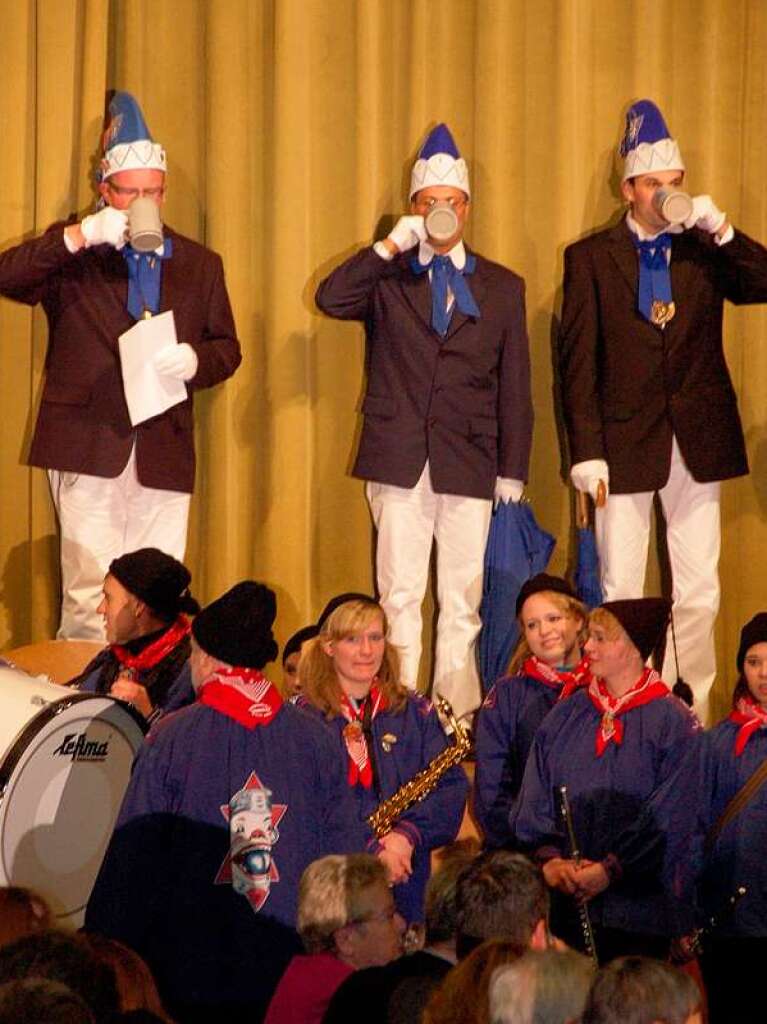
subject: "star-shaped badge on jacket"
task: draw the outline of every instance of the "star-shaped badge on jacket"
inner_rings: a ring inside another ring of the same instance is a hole
[[[288,804],[272,804],[272,793],[255,772],[251,772],[241,789],[232,796],[228,804],[220,805],[222,816],[229,822],[230,849],[214,880],[214,884],[231,884],[235,891],[245,896],[255,912],[259,911],[269,897],[272,883],[278,882],[280,877],[273,855],[273,847],[279,839],[278,825],[288,810]]]

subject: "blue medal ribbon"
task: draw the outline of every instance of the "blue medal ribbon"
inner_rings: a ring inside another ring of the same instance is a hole
[[[141,319],[146,311],[156,314],[160,308],[160,301],[162,262],[172,256],[172,240],[166,236],[163,243],[163,250],[161,254],[154,252],[138,252],[127,244],[122,251],[128,270],[129,279],[127,309],[136,321]]]
[[[671,234],[664,233],[650,241],[644,241],[634,236],[633,240],[639,256],[638,309],[647,320],[658,327],[659,321],[653,314],[653,304],[659,302],[667,306],[672,302],[671,282],[669,262],[669,255],[671,248]]]

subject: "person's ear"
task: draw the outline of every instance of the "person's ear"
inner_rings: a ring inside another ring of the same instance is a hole
[[[530,942],[530,949],[541,951],[548,949],[550,945],[548,929],[545,918],[541,918],[534,927]]]

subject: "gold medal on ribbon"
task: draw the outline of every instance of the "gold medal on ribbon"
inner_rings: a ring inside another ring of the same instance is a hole
[[[651,322],[656,326],[663,327],[675,316],[675,305],[673,301],[667,303],[660,300],[653,300],[651,312]]]
[[[615,731],[614,716],[611,712],[608,711],[603,714],[601,725],[601,731],[606,742],[613,736]]]
[[[344,738],[347,744],[357,742],[363,738],[363,729],[361,723],[358,721],[353,721],[344,726],[343,733]]]

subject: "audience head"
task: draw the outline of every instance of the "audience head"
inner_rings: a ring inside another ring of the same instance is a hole
[[[35,977],[59,982],[68,987],[85,1001],[93,1014],[97,1024],[108,1021],[119,1009],[117,990],[113,971],[97,960],[81,937],[54,931],[46,931],[20,939],[0,949],[0,983]]]
[[[584,639],[587,614],[586,607],[577,597],[569,583],[562,578],[539,572],[522,586],[516,602],[516,613],[520,628],[520,639],[511,661],[510,672],[516,672],[530,654],[555,667],[565,666],[573,667],[581,657],[581,646]]]
[[[142,548],[113,560],[104,581],[102,599],[97,610],[104,618],[108,643],[123,644],[169,625],[183,612],[194,614],[199,611],[199,605],[189,592],[191,575],[183,564],[171,556],[155,548]]]
[[[630,956],[614,960],[598,972],[591,989],[582,1018],[582,1024],[701,1024],[701,993],[690,975],[667,963],[646,957]]]
[[[304,644],[299,669],[303,689],[309,701],[330,717],[340,712],[342,693],[357,688],[368,689],[375,681],[392,710],[398,710],[404,705],[408,693],[399,682],[399,660],[396,650],[386,638],[387,624],[384,612],[380,605],[368,598],[355,598],[338,605],[323,621],[318,636]]]
[[[478,854],[479,844],[476,839],[471,838],[457,841],[442,850],[436,867],[428,881],[425,892],[425,942],[427,946],[449,945],[454,953],[457,927],[457,895],[459,878]]]
[[[458,882],[457,901],[457,915],[458,931],[456,943],[458,957],[462,958],[473,948],[486,939],[505,939],[521,947],[545,948],[548,943],[548,927],[549,897],[541,870],[525,856],[504,850],[495,850],[481,855],[464,872]]]
[[[277,656],[278,648],[271,629],[276,616],[276,596],[270,588],[255,581],[248,580],[239,583],[203,609],[193,620],[191,665],[193,686],[197,689],[221,666],[260,670]]]
[[[299,630],[291,636],[284,646],[282,655],[283,677],[283,692],[286,698],[294,696],[302,691],[298,669],[303,644],[317,635],[318,627],[314,625],[309,625]]]
[[[114,972],[121,1012],[144,1010],[149,1011],[161,1020],[169,1020],[165,1012],[149,967],[137,953],[117,940],[93,933],[85,933],[82,937],[95,958]]]
[[[594,974],[593,962],[586,957],[571,950],[528,950],[518,960],[496,972],[490,986],[490,1024],[574,1024],[580,1019]]]
[[[497,969],[514,961],[524,952],[524,947],[514,942],[496,939],[485,942],[478,946],[464,959],[451,969],[429,1000],[423,1018],[426,1024],[489,1024],[489,992],[491,981]]]
[[[331,952],[356,969],[386,964],[401,954],[404,922],[396,911],[383,864],[373,855],[360,853],[345,855],[330,855],[315,861],[306,868],[300,880],[298,904],[297,928],[308,954]]]
[[[32,977],[0,984],[0,1024],[96,1024],[95,1018],[85,1001],[64,984],[46,978]]]
[[[26,935],[46,931],[50,926],[50,909],[42,898],[30,890],[18,886],[0,888],[0,948]]]
[[[767,707],[767,612],[759,612],[742,628],[737,658],[737,666],[739,677],[733,695],[733,706],[741,698],[750,696],[763,707]]]

